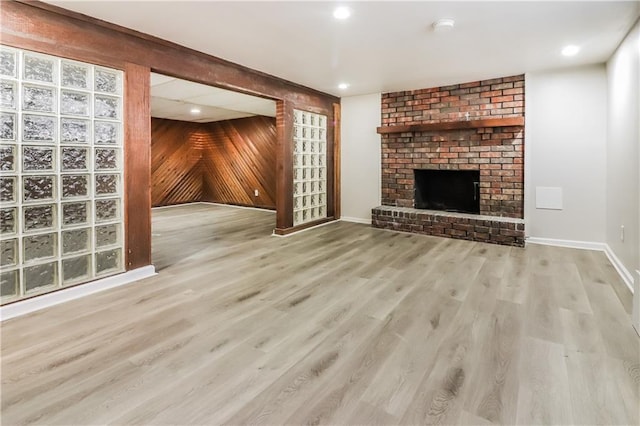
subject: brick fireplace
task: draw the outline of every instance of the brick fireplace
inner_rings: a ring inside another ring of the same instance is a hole
[[[382,126],[378,128],[382,141],[382,206],[372,209],[372,224],[377,227],[419,233],[518,246],[524,245],[523,197],[524,191],[524,75],[514,76],[441,87],[382,94]],[[463,196],[478,197],[479,213],[453,209],[445,202],[424,203],[423,198],[433,192],[435,199],[453,195],[459,185],[468,185],[461,192]],[[457,185],[434,182],[423,184],[428,190],[419,190],[416,204],[416,176],[452,176],[451,182],[458,182],[457,172],[474,172],[474,178],[467,183]],[[442,206],[442,210],[430,210],[418,208],[425,205]],[[449,172],[445,173],[425,173],[424,170]]]

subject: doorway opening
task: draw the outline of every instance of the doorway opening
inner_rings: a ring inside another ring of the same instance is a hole
[[[265,210],[275,223],[276,195],[276,157],[277,153],[276,114],[276,101],[210,86],[151,72],[151,189],[152,207],[159,208],[199,203],[248,207]],[[153,240],[154,253],[157,239],[164,241],[165,237],[155,230],[157,213],[153,212]],[[151,257],[159,270],[171,260],[162,254],[158,260],[155,253]],[[187,234],[177,232],[174,237],[181,238]],[[196,243],[192,248],[197,249]]]

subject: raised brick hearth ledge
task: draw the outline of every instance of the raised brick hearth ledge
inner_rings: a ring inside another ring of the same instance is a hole
[[[452,238],[520,247],[524,247],[525,239],[525,227],[523,219],[448,212],[389,206],[380,206],[372,209],[372,226],[379,228]]]

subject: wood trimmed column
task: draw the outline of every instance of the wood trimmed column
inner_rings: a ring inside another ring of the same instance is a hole
[[[293,139],[292,135],[293,127],[293,106],[289,101],[281,100],[277,102],[276,122],[277,142],[276,179],[276,206],[277,212],[275,233],[282,234],[284,229],[293,228]]]
[[[125,191],[124,195],[125,221],[125,260],[126,270],[131,270],[151,264],[151,131],[150,108],[150,67],[127,63],[125,67],[124,102],[124,169]]]
[[[333,165],[334,169],[333,176],[334,176],[333,183],[333,215],[335,219],[339,219],[341,216],[341,140],[340,136],[341,128],[341,105],[338,103],[334,103],[333,106],[334,128],[333,147]]]

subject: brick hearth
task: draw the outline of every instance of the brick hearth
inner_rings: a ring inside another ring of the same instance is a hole
[[[524,243],[524,220],[520,219],[447,212],[388,206],[380,206],[372,210],[372,226],[379,228],[444,237],[507,245],[522,247]]]
[[[382,136],[382,206],[372,211],[374,226],[413,232],[513,245],[524,245],[524,222],[507,220],[523,218],[524,166],[524,126],[484,127],[455,129],[457,121],[462,128],[470,121],[479,120],[524,117],[524,75],[440,87],[382,94],[382,126],[379,130]],[[472,217],[443,212],[414,210],[414,169],[467,170],[478,170],[480,175],[479,191],[480,203],[480,215]],[[405,126],[451,122],[453,129],[420,131],[407,131]],[[448,232],[441,232],[443,224],[450,224]],[[392,210],[388,207],[409,209]]]

